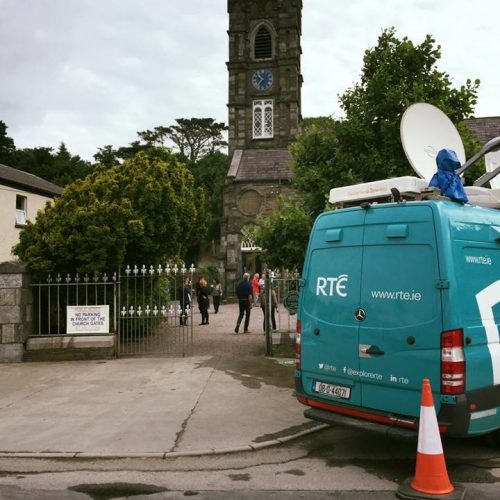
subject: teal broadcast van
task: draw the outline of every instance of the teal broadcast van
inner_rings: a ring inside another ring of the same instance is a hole
[[[311,233],[303,269],[298,311],[295,382],[297,400],[310,408],[304,412],[307,417],[327,423],[343,423],[401,431],[418,429],[422,380],[430,378],[440,431],[444,434],[463,437],[495,432],[500,438],[500,211],[482,206],[458,203],[430,196],[417,201],[396,196],[396,201],[385,203],[366,202],[321,214],[317,219]],[[360,185],[370,196],[393,185],[391,193],[425,191],[427,180],[409,177]],[[359,187],[351,186],[348,194],[358,196]]]

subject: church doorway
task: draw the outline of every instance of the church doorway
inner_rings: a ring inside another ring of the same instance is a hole
[[[251,251],[249,252],[242,252],[241,260],[242,266],[242,274],[246,272],[252,276],[256,273],[262,274],[262,267],[261,256],[259,251]]]
[[[262,270],[261,253],[261,248],[255,243],[255,236],[257,228],[256,224],[246,224],[241,231],[241,274],[248,272],[251,276],[256,273],[261,274]]]

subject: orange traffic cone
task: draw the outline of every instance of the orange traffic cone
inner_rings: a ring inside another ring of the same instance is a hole
[[[460,500],[465,496],[465,489],[460,486],[455,487],[451,484],[447,472],[439,430],[429,379],[424,379],[422,385],[422,391],[419,426],[417,455],[415,476],[412,480],[408,479],[398,488],[397,497],[404,499],[422,499],[426,498]]]

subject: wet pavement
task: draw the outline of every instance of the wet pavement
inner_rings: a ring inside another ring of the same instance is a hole
[[[262,313],[259,307],[252,310],[249,334],[234,334],[237,305],[222,305],[218,314],[210,313],[210,325],[199,326],[199,312],[194,313],[193,352],[185,358],[163,357],[125,358],[102,361],[42,362],[0,365],[0,453],[4,456],[117,457],[160,457],[220,453],[258,449],[283,442],[323,427],[302,417],[304,408],[293,396],[293,352],[289,352],[290,357],[271,358],[265,356],[265,337],[262,333]]]

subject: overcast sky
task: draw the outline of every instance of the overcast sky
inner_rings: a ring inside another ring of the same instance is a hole
[[[138,139],[135,132],[173,124],[175,118],[208,117],[227,122],[227,62],[228,52],[226,0],[0,0],[0,117],[8,126],[8,134],[19,148],[45,146],[57,147],[62,140],[71,152],[91,161],[98,148],[108,144],[118,148]],[[395,26],[398,38],[407,36],[416,44],[422,43],[426,34],[432,34],[443,49],[439,69],[449,73],[456,88],[469,78],[481,80],[476,116],[500,116],[500,1],[494,0],[303,0],[302,71],[304,78],[302,101],[303,116],[340,115],[337,96],[359,80],[364,50],[377,44],[377,39],[383,29]]]

